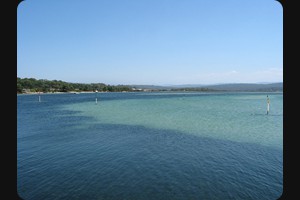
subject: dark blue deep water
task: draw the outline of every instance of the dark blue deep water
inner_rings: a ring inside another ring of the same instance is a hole
[[[17,189],[19,196],[25,200],[91,200],[95,199],[162,200],[209,199],[274,200],[279,198],[283,192],[282,103],[282,93],[267,94],[271,97],[271,108],[270,115],[265,115],[265,94],[259,93],[218,94],[208,93],[98,93],[99,102],[95,105],[95,94],[90,93],[82,94],[42,94],[40,103],[37,95],[17,95]]]

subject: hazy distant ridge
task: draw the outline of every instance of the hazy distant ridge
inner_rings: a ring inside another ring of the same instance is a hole
[[[223,84],[213,85],[205,86],[206,88],[218,90],[235,91],[283,91],[283,83],[281,82],[279,83],[262,84],[248,83],[241,83]]]
[[[183,90],[188,89],[190,90],[195,89],[195,90],[203,88],[211,90],[224,91],[283,91],[283,82],[278,82],[280,83],[239,83],[221,84],[217,84],[205,85],[195,84],[179,85],[167,86],[147,85],[131,85],[131,87],[134,87],[138,89],[142,89],[163,90]]]

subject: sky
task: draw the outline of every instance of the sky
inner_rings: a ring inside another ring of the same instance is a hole
[[[102,83],[114,85],[123,84],[139,84],[162,85],[238,83],[256,83],[283,82],[283,9],[280,3],[274,0],[125,0],[25,0],[18,5],[17,10],[17,77],[53,80],[59,80],[75,83]]]

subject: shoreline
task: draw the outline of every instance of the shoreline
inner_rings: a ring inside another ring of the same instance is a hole
[[[283,95],[283,91],[128,91],[116,92],[100,91],[96,92],[99,93],[263,93],[278,94],[282,93]],[[41,94],[39,95],[48,94],[86,94],[97,93],[93,91],[84,91],[80,92],[74,91],[70,91],[72,92],[35,92],[21,93],[17,93],[17,95],[36,95]]]

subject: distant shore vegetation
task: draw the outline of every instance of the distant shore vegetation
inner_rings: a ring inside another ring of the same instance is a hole
[[[106,92],[124,92],[132,91],[134,90],[130,87],[125,85],[107,85],[103,83],[89,83],[91,84],[83,83],[71,83],[59,80],[48,80],[44,79],[26,78],[21,78],[17,77],[17,93],[32,93],[41,92],[45,93],[66,92],[89,92],[93,91]]]
[[[17,94],[21,94],[36,93],[40,92],[45,93],[55,93],[64,92],[62,93],[71,92],[75,93],[86,92],[96,92],[94,91],[103,92],[162,92],[166,91],[171,92],[232,92],[283,92],[283,82],[266,84],[244,83],[221,84],[201,86],[197,85],[188,85],[166,86],[144,85],[109,85],[102,83],[72,83],[59,80],[52,80],[29,78],[21,78],[17,77]]]
[[[92,92],[96,91],[101,92],[141,92],[164,91],[197,91],[201,92],[210,91],[216,91],[216,90],[205,88],[161,88],[163,87],[157,88],[154,85],[153,88],[149,88],[149,86],[145,88],[139,86],[125,85],[109,85],[102,83],[71,83],[59,80],[36,79],[34,78],[21,78],[17,77],[17,94],[30,93],[39,93],[37,92],[47,93],[74,92],[72,93],[83,92]]]

